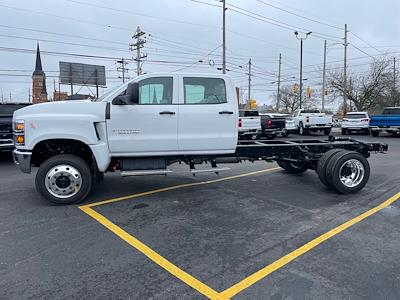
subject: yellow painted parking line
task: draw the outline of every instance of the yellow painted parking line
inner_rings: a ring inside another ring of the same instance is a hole
[[[123,240],[142,253],[155,263],[157,264],[182,281],[210,299],[220,300],[225,299],[219,293],[197,279],[184,271],[166,259],[139,240],[125,231],[121,228],[99,213],[95,211],[92,207],[145,196],[168,191],[189,187],[197,186],[215,183],[264,173],[280,169],[279,167],[275,167],[237,175],[220,178],[213,180],[178,185],[125,196],[80,206],[81,210],[104,226]]]
[[[272,263],[263,268],[227,289],[220,294],[224,298],[231,298],[272,273],[282,267],[316,247],[327,240],[365,219],[394,203],[396,201],[400,199],[400,192],[399,192],[379,205],[356,217],[323,234]]]
[[[218,179],[199,182],[177,185],[153,190],[135,194],[120,197],[93,203],[81,206],[79,207],[93,207],[106,204],[137,198],[154,194],[183,188],[197,186],[205,185],[239,178],[244,177],[256,175],[276,170],[281,169],[280,167],[273,167],[275,168],[262,169],[262,170],[250,172],[242,174],[225,177],[219,178]]]
[[[165,258],[160,255],[136,238],[131,235],[99,213],[93,210],[92,208],[83,206],[79,208],[100,223],[133,247],[145,255],[151,260],[166,270],[173,275],[181,280],[194,289],[211,299],[221,299],[219,293],[173,264]]]

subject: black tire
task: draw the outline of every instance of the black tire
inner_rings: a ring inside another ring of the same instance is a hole
[[[371,130],[371,135],[374,137],[378,137],[380,132],[377,130]]]
[[[289,133],[287,132],[283,132],[282,135],[282,137],[288,137],[289,135]]]
[[[306,131],[304,127],[302,122],[299,122],[299,128],[298,132],[299,130],[299,135],[305,135],[306,133]]]
[[[276,134],[267,134],[266,137],[268,140],[273,140],[276,136]]]
[[[52,157],[43,163],[40,167],[36,175],[35,182],[36,190],[48,201],[52,204],[75,204],[83,201],[91,190],[93,183],[93,179],[91,170],[88,164],[82,159],[74,155],[66,154],[61,154]],[[64,165],[71,166],[77,170],[80,174],[81,178],[81,182],[79,190],[76,194],[66,198],[57,197],[49,192],[46,186],[46,177],[49,171],[59,165]]]
[[[347,129],[342,129],[341,131],[342,135],[346,135],[347,133]]]
[[[348,151],[344,150],[337,153],[330,159],[326,167],[326,179],[330,187],[340,193],[345,194],[355,193],[361,190],[365,186],[369,179],[370,173],[370,167],[368,162],[366,158],[361,154],[357,152]],[[363,175],[359,182],[354,186],[347,186],[341,181],[340,176],[341,176],[340,172],[345,176],[346,168],[345,163],[350,160],[354,160],[359,162],[363,167]]]
[[[287,172],[291,174],[300,174],[305,172],[308,168],[306,164],[298,164],[290,162],[284,161],[277,161],[277,164],[283,169]]]
[[[337,149],[331,149],[324,153],[319,160],[317,166],[317,173],[320,180],[325,186],[329,187],[328,180],[327,182],[326,175],[326,167],[332,157],[337,153],[343,150],[341,149],[335,148]]]
[[[331,133],[331,129],[330,128],[328,129],[324,129],[324,131],[323,131],[325,135],[329,135]]]

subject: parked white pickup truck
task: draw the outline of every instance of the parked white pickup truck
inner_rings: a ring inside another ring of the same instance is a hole
[[[30,173],[32,167],[38,167],[35,183],[37,191],[51,203],[62,204],[78,203],[86,198],[95,183],[101,181],[104,172],[119,172],[123,176],[152,175],[165,175],[171,172],[169,165],[178,162],[187,163],[192,174],[207,172],[219,173],[227,168],[218,168],[217,163],[234,163],[246,160],[258,160],[275,161],[289,173],[302,173],[309,169],[319,170],[318,175],[324,184],[341,193],[352,193],[358,191],[368,182],[369,166],[367,159],[370,151],[386,151],[388,146],[378,143],[365,144],[354,141],[273,141],[248,141],[238,142],[238,105],[235,88],[229,76],[213,74],[157,74],[140,75],[96,100],[54,102],[32,105],[16,111],[13,117],[14,138],[16,149],[13,153],[15,162],[23,172]],[[207,168],[197,169],[196,166],[205,163]]]
[[[238,126],[239,128],[239,139],[257,139],[261,134],[261,118],[257,110],[239,110]]]
[[[329,135],[331,131],[332,125],[332,121],[333,115],[326,115],[325,113],[321,113],[319,109],[299,109],[294,112],[292,116],[296,127],[300,135],[304,135],[308,134],[312,132],[322,131],[325,135]]]

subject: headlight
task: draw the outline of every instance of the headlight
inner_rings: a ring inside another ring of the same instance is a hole
[[[25,124],[23,120],[18,120],[13,123],[14,137],[14,141],[15,145],[19,145],[21,146],[25,145],[25,135],[24,137],[25,131],[24,133],[25,128]]]
[[[23,120],[18,120],[14,122],[14,128],[13,128],[15,132],[24,132],[25,126],[25,124]]]

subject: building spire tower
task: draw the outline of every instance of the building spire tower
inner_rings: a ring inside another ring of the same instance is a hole
[[[46,86],[46,77],[44,71],[43,73],[41,58],[40,53],[39,42],[37,45],[36,60],[35,69],[32,75],[32,101],[34,104],[37,103],[47,102],[48,98]]]

